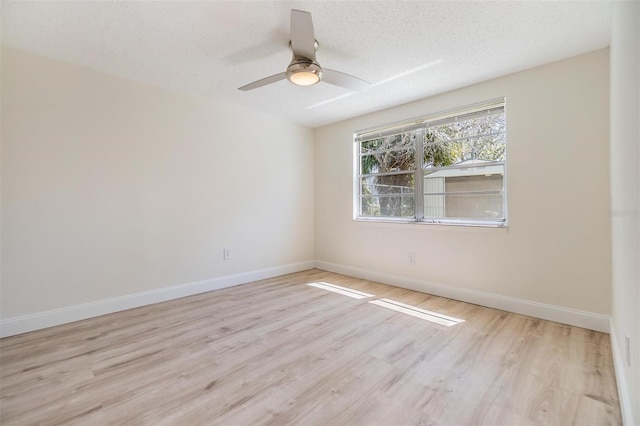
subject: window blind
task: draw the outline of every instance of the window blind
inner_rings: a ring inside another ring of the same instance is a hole
[[[504,109],[505,98],[500,98],[487,102],[479,103],[472,106],[470,111],[469,107],[463,110],[459,109],[449,111],[389,124],[385,126],[367,129],[356,132],[355,142],[362,142],[409,132],[417,130],[475,118],[485,117],[504,113]]]

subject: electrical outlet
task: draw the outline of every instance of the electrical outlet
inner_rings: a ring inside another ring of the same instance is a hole
[[[628,366],[630,367],[631,365],[631,358],[630,343],[630,339],[628,335],[625,335],[625,345],[626,361]]]
[[[223,260],[229,260],[232,258],[231,249],[229,248],[224,248],[223,251]]]
[[[411,265],[415,265],[416,261],[415,257],[415,253],[413,252],[408,252],[408,263]]]

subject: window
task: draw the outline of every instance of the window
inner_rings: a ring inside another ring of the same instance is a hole
[[[505,99],[501,99],[456,110],[382,127],[362,131],[355,133],[356,151],[356,177],[357,197],[355,217],[359,220],[415,222],[494,226],[503,226],[506,222],[505,171],[506,155],[506,130]]]

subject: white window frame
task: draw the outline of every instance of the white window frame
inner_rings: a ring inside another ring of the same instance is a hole
[[[434,168],[427,169],[423,168],[424,148],[422,135],[428,128],[449,122],[455,122],[460,116],[463,120],[474,114],[494,114],[501,109],[505,116],[506,123],[506,99],[503,97],[463,107],[376,127],[361,130],[354,133],[354,176],[353,219],[357,221],[372,222],[411,223],[468,226],[497,227],[506,227],[508,215],[507,208],[507,183],[506,124],[504,133],[505,143],[505,153],[504,160],[484,165],[498,165],[502,167],[502,191],[491,191],[502,196],[502,207],[503,217],[494,219],[488,218],[458,218],[430,217],[425,215],[424,186],[425,169],[431,172]],[[399,134],[405,134],[411,132],[417,132],[415,147],[414,195],[414,217],[376,216],[366,216],[361,214],[362,204],[362,177],[367,175],[361,173],[362,155],[360,148],[361,143],[372,139]],[[436,168],[440,170],[451,170],[463,168],[458,163],[450,166],[443,166]]]

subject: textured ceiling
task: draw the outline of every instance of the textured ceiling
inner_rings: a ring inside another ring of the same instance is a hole
[[[610,38],[612,1],[212,1],[109,1],[43,2],[2,0],[2,44],[165,88],[243,106],[301,124],[314,127],[432,95],[510,73],[608,46]],[[295,86],[285,80],[253,91],[241,92],[237,88],[258,79],[284,71],[292,56],[288,47],[290,11],[293,7],[311,12],[319,47],[318,60],[322,66],[352,74],[375,84],[369,91],[356,93],[324,83],[305,88]]]

